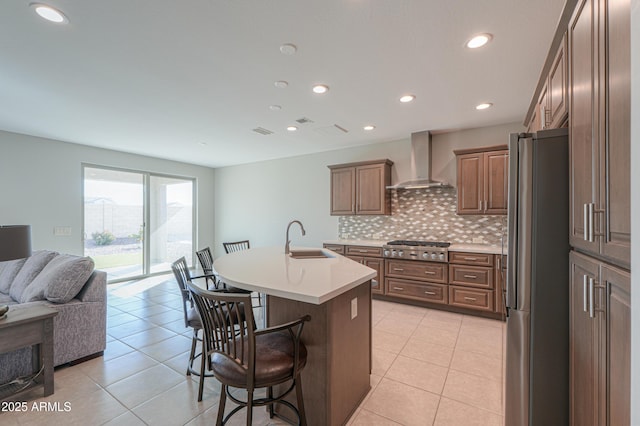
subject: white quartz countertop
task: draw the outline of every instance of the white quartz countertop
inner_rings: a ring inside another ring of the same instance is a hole
[[[482,253],[491,254],[507,254],[507,247],[504,247],[504,252],[502,252],[502,245],[476,244],[452,244],[448,249],[449,251],[460,252]]]
[[[214,268],[225,283],[240,288],[298,301],[316,304],[321,304],[375,277],[376,271],[359,263],[338,255],[327,249],[322,249],[330,258],[296,259],[284,254],[284,247],[258,247],[221,256],[214,261]],[[292,247],[291,250],[319,250],[315,248]]]
[[[339,239],[335,240],[329,240],[323,241],[324,244],[347,245],[354,245],[374,247],[381,247],[388,242],[385,240],[376,240],[354,239]]]

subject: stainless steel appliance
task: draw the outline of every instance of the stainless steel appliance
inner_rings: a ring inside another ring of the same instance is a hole
[[[512,134],[509,143],[509,177],[508,222],[509,241],[506,294],[507,319],[505,403],[505,425],[565,425],[569,423],[569,282],[568,203],[569,199],[568,144],[567,129],[553,129],[530,134]]]
[[[383,247],[383,257],[404,259],[409,260],[413,260],[439,262],[448,262],[448,248],[451,244],[447,242],[419,241],[409,240],[395,240],[386,243]]]

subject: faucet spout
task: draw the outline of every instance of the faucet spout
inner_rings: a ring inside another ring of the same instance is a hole
[[[286,232],[285,254],[289,254],[290,252],[290,242],[289,235],[290,227],[295,223],[297,223],[300,227],[302,236],[306,235],[306,232],[302,223],[298,220],[294,220],[290,222],[289,223],[287,227]]]

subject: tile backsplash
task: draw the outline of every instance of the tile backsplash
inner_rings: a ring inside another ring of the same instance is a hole
[[[470,243],[479,242],[478,238],[482,237],[482,243],[489,244],[500,244],[504,228],[504,237],[506,242],[506,216],[456,215],[457,195],[456,188],[432,188],[430,189],[412,189],[392,191],[392,216],[339,216],[338,234],[340,238],[359,239],[379,239],[383,240],[402,239],[441,241],[447,241],[453,243]]]

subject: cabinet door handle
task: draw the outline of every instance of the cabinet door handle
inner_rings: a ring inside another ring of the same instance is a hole
[[[401,268],[400,268],[393,268],[394,272],[395,271],[401,272],[405,270]]]
[[[393,287],[393,289],[398,291],[402,291],[405,289],[401,287]]]
[[[464,260],[471,261],[475,261],[478,259],[474,257],[465,257]]]
[[[594,308],[594,279],[593,277],[589,277],[589,315],[592,319],[593,318],[595,317]]]
[[[589,218],[588,205],[586,202],[583,206],[583,239],[587,242],[589,237],[588,230]]]
[[[474,301],[478,300],[476,298],[468,297],[464,297],[465,300],[470,301]]]
[[[425,271],[425,274],[434,275],[437,273],[433,271]]]
[[[428,295],[436,295],[436,293],[431,291],[425,291],[424,293]]]
[[[475,275],[464,275],[464,279],[465,278],[477,279],[477,276]]]
[[[362,253],[368,253],[368,250],[364,249],[360,249],[359,252]]]
[[[588,312],[588,304],[587,300],[588,296],[588,277],[587,275],[583,275],[583,310],[584,312]]]
[[[593,243],[594,239],[594,207],[595,207],[594,203],[589,203],[588,205],[589,219],[589,237],[588,241]]]

